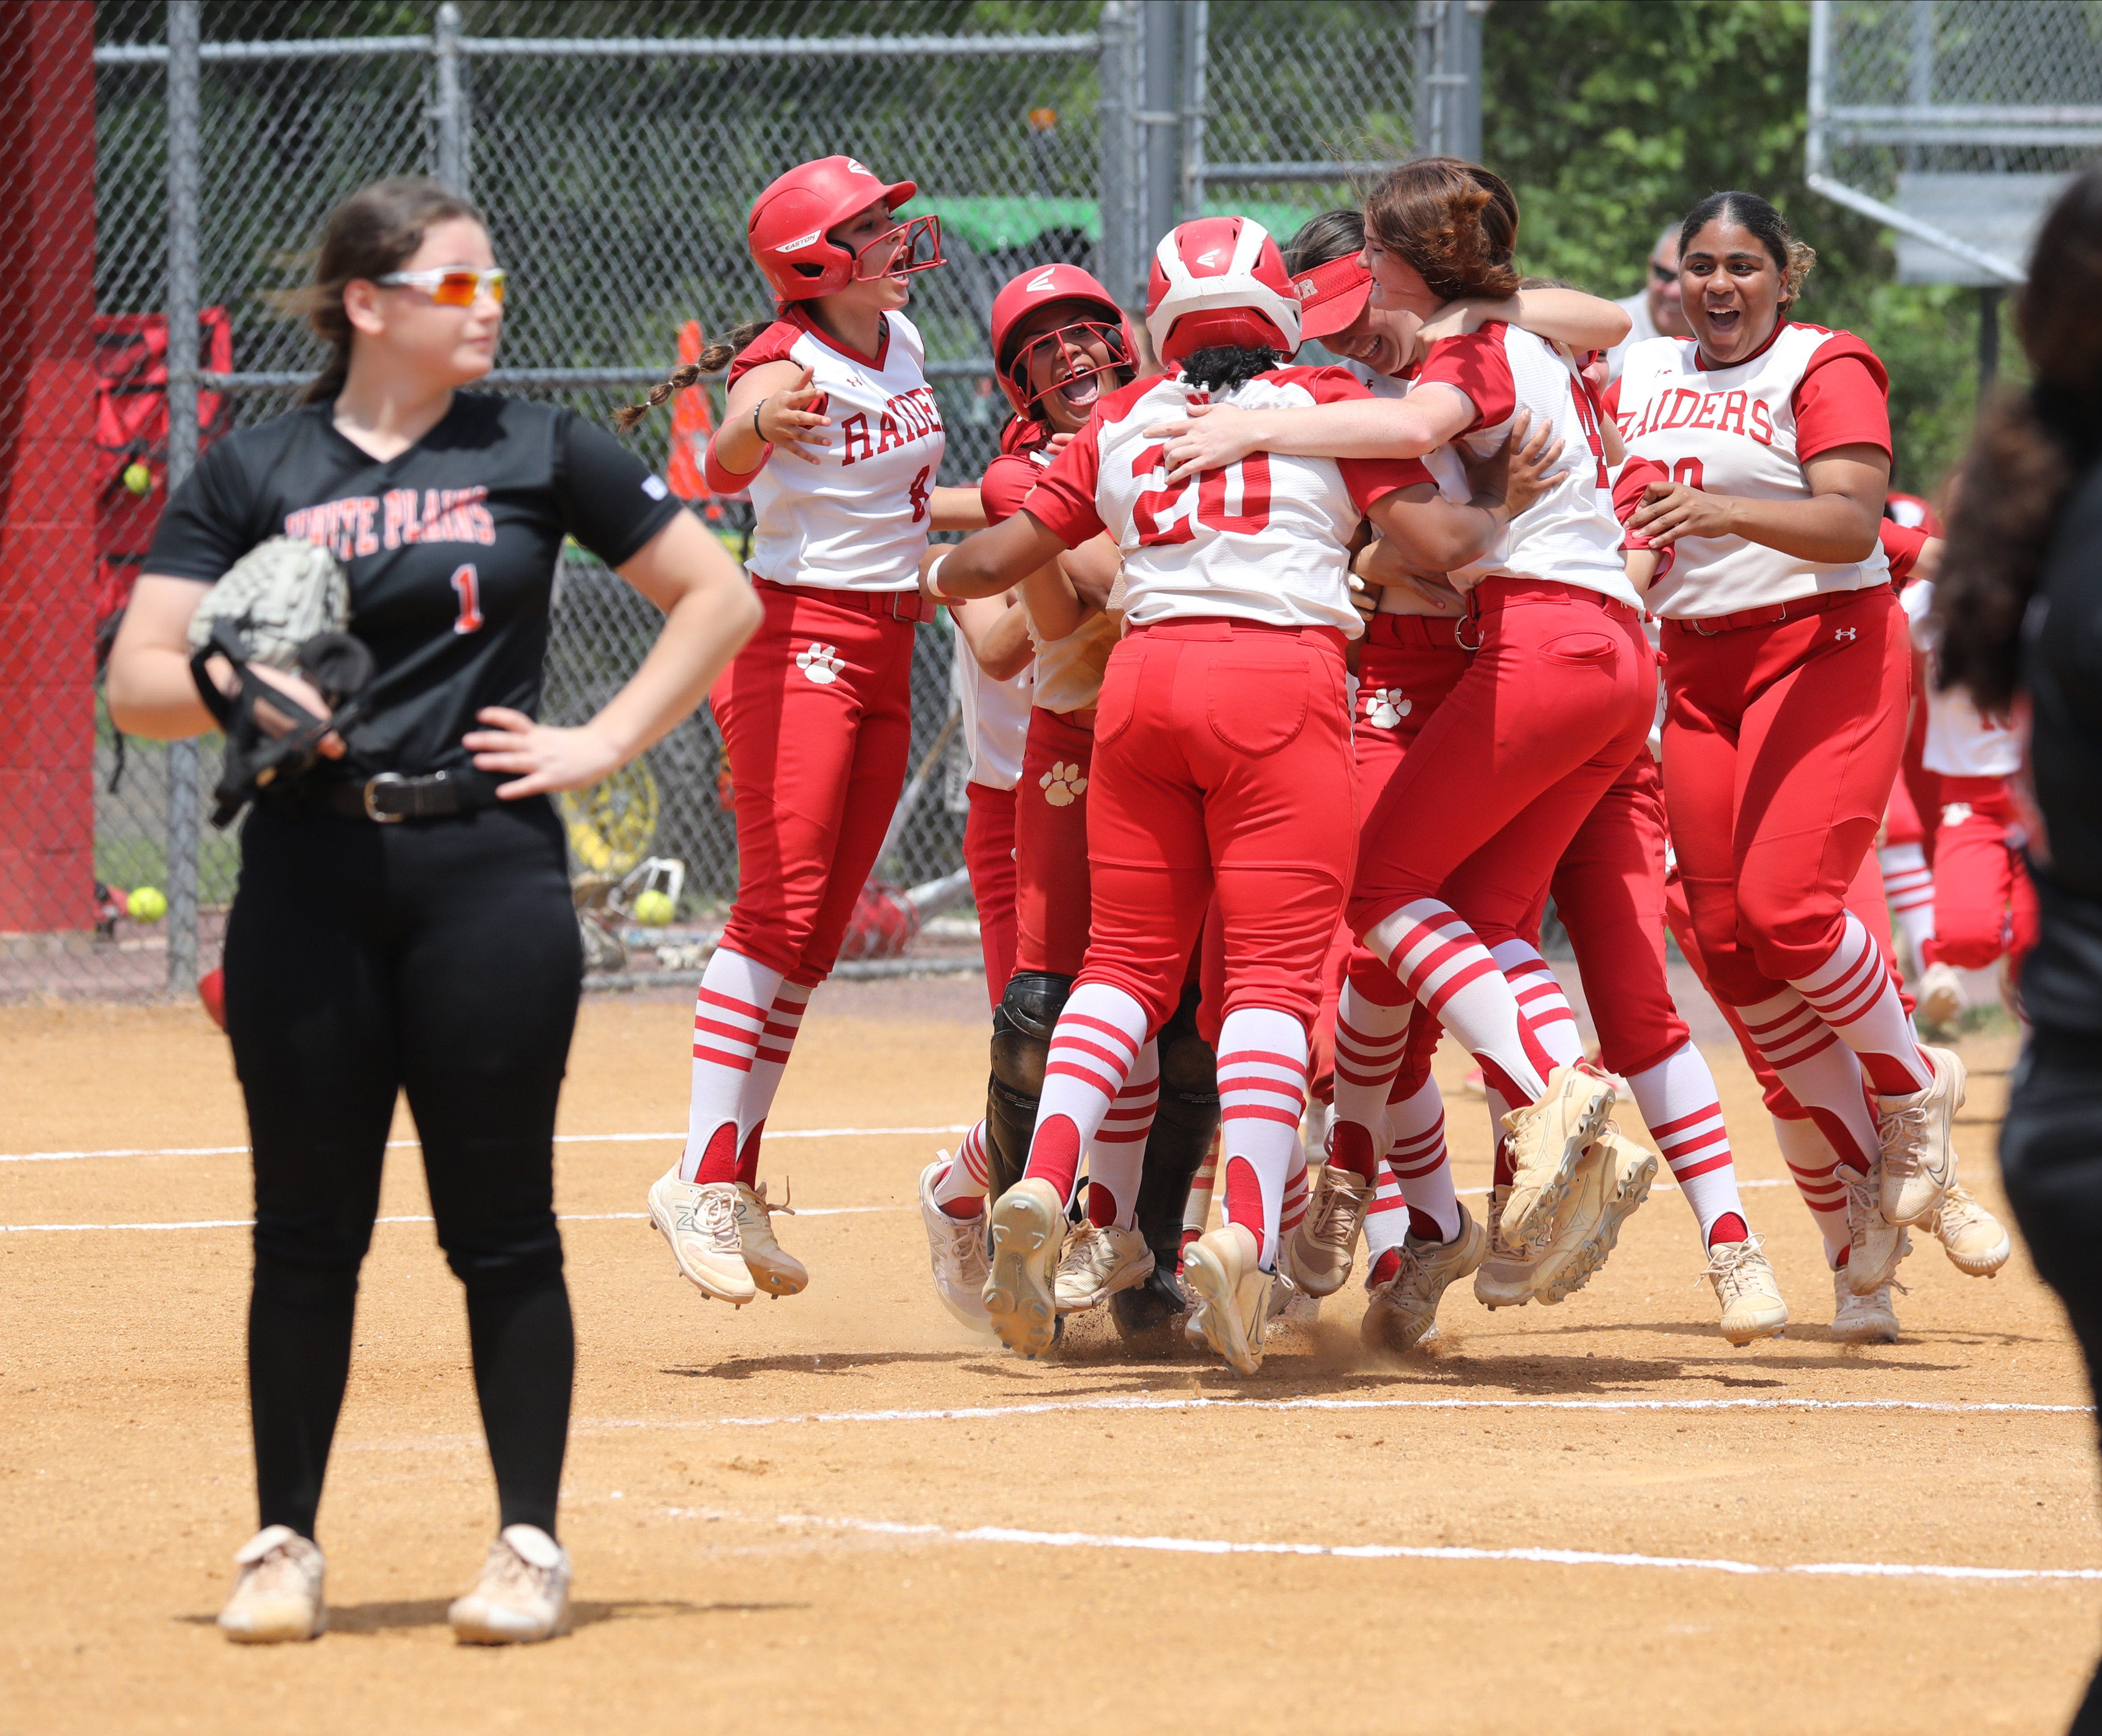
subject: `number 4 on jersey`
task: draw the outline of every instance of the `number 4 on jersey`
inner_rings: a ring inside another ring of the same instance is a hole
[[[468,562],[458,567],[451,576],[450,584],[458,597],[459,610],[453,629],[455,633],[463,635],[478,631],[485,624],[480,605],[478,572],[475,565]]]

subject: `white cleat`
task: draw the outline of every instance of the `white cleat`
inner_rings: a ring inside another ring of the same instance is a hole
[[[1046,1181],[1026,1178],[1008,1190],[992,1208],[990,1221],[991,1250],[989,1274],[982,1295],[993,1332],[1010,1351],[1033,1359],[1053,1343],[1056,1319],[1054,1276],[1062,1249],[1067,1223],[1063,1201]]]
[[[1892,1343],[1898,1341],[1900,1330],[1891,1299],[1891,1285],[1887,1281],[1865,1295],[1855,1293],[1847,1284],[1845,1268],[1834,1272],[1835,1311],[1832,1330],[1835,1340],[1848,1343]]]
[[[1488,1309],[1524,1305],[1533,1299],[1538,1259],[1530,1248],[1514,1254],[1504,1247],[1499,1233],[1506,1188],[1492,1188],[1488,1205],[1486,1228],[1487,1250],[1473,1274],[1475,1299]]]
[[[1479,1269],[1490,1248],[1489,1236],[1461,1205],[1459,1233],[1448,1242],[1425,1241],[1408,1232],[1399,1250],[1400,1264],[1394,1276],[1381,1284],[1368,1283],[1368,1301],[1360,1326],[1360,1339],[1367,1348],[1403,1355],[1417,1348],[1435,1334],[1437,1309],[1447,1286]]]
[[[1710,1245],[1705,1273],[1722,1305],[1720,1328],[1727,1341],[1741,1348],[1761,1337],[1781,1337],[1789,1318],[1787,1306],[1780,1292],[1777,1280],[1756,1238]]]
[[[1946,963],[1939,961],[1927,967],[1922,979],[1918,1008],[1918,1019],[1930,1024],[1945,1028],[1952,1026],[1968,1006],[1968,998],[1957,971]]]
[[[1934,1077],[1928,1087],[1915,1094],[1878,1097],[1877,1108],[1882,1170],[1881,1205],[1883,1216],[1896,1225],[1921,1222],[1932,1214],[1954,1176],[1953,1117],[1966,1100],[1967,1072],[1960,1058],[1948,1050],[1926,1046],[1922,1050],[1932,1064]]]
[[[1952,1263],[1967,1276],[1993,1277],[2011,1256],[2011,1241],[2007,1229],[1957,1181],[1952,1180],[1938,1209],[1920,1228],[1939,1240]]]
[[[327,1627],[327,1614],[324,1596],[325,1559],[317,1545],[282,1524],[260,1530],[235,1556],[240,1571],[233,1592],[218,1618],[217,1623],[232,1641],[255,1644],[308,1641],[318,1637]]]
[[[1115,1293],[1142,1285],[1154,1273],[1155,1255],[1136,1228],[1103,1228],[1084,1222],[1067,1239],[1053,1278],[1055,1311],[1062,1316],[1098,1308]]]
[[[1256,1237],[1243,1225],[1230,1223],[1204,1235],[1186,1251],[1183,1276],[1195,1300],[1185,1330],[1191,1341],[1216,1351],[1240,1374],[1251,1377],[1260,1370],[1273,1279],[1258,1266]]]
[[[945,1308],[958,1322],[975,1333],[989,1334],[993,1330],[982,1294],[991,1271],[987,1245],[987,1220],[985,1204],[969,1219],[955,1219],[934,1202],[932,1188],[950,1165],[950,1155],[943,1151],[920,1174],[919,1200],[937,1294]]]
[[[776,1298],[798,1294],[808,1285],[809,1274],[804,1265],[779,1245],[770,1228],[770,1215],[776,1212],[793,1216],[794,1210],[786,1199],[778,1205],[769,1203],[765,1182],[753,1187],[735,1183],[735,1212],[743,1259],[756,1289]]]
[[[1584,1286],[1603,1265],[1615,1247],[1622,1226],[1646,1198],[1656,1172],[1657,1157],[1622,1134],[1609,1120],[1592,1146],[1593,1159],[1577,1172],[1576,1183],[1544,1241],[1537,1245],[1531,1279],[1534,1299],[1547,1305],[1557,1304]]]
[[[1532,1104],[1510,1111],[1503,1119],[1513,1163],[1513,1179],[1506,1200],[1500,1234],[1510,1250],[1544,1241],[1576,1186],[1593,1143],[1609,1124],[1619,1081],[1587,1062],[1554,1068],[1543,1096]]]
[[[1850,1241],[1848,1259],[1840,1273],[1857,1294],[1869,1294],[1887,1283],[1899,1264],[1912,1250],[1908,1229],[1889,1221],[1882,1214],[1880,1160],[1866,1176],[1843,1163],[1833,1170],[1846,1190]]]
[[[572,1570],[565,1551],[545,1531],[533,1525],[517,1524],[505,1527],[490,1547],[477,1583],[449,1607],[448,1619],[458,1640],[464,1643],[490,1645],[539,1642],[567,1633],[570,1625],[570,1592]]]
[[[745,1258],[738,1223],[736,1183],[698,1184],[681,1181],[675,1167],[651,1187],[648,1197],[650,1224],[669,1242],[680,1272],[707,1297],[741,1306],[755,1299],[756,1290]]]
[[[1356,1244],[1373,1193],[1373,1185],[1350,1170],[1330,1163],[1323,1166],[1304,1217],[1288,1244],[1293,1277],[1297,1287],[1313,1298],[1326,1297],[1339,1290],[1351,1274]]]

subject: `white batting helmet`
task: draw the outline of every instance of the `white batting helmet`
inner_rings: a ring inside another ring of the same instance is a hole
[[[1183,223],[1163,238],[1156,250],[1149,285],[1146,322],[1162,364],[1172,366],[1200,349],[1222,345],[1270,348],[1290,357],[1300,344],[1299,304],[1279,249],[1266,229],[1251,219],[1219,215]]]

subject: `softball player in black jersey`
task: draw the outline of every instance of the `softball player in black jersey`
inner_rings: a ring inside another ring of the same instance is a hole
[[[451,1609],[461,1638],[486,1641],[546,1638],[566,1627],[569,1561],[553,1536],[574,1350],[552,1194],[552,1136],[582,975],[562,831],[547,793],[592,784],[655,742],[690,712],[759,619],[750,591],[722,548],[611,436],[563,409],[459,391],[493,365],[505,281],[474,209],[433,182],[403,179],[364,189],[330,218],[310,294],[313,325],[336,353],[301,409],[217,442],[170,504],[109,664],[108,703],[118,728],[170,739],[215,727],[188,669],[187,624],[209,585],[268,537],[304,537],[330,547],[349,570],[352,627],[385,672],[443,641],[306,776],[259,801],[248,817],[225,956],[227,1024],[251,1121],[257,1197],[249,1366],[262,1530],[237,1556],[242,1574],[220,1623],[236,1640],[313,1638],[326,1623],[314,1516],[348,1372],[358,1271],[375,1220],[384,1143],[399,1090],[415,1116],[440,1241],[467,1294],[474,1374],[499,1497],[501,1530],[476,1587]],[[569,534],[667,614],[663,633],[632,681],[588,725],[564,730],[535,722],[556,562]],[[304,682],[256,669],[314,713],[326,709]]]

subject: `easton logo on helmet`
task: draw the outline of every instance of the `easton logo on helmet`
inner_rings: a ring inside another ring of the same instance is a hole
[[[803,250],[815,243],[823,233],[823,230],[814,230],[806,234],[782,244],[774,251],[783,253]]]
[[[1027,283],[1027,291],[1031,293],[1048,291],[1054,286],[1055,267],[1047,267]]]
[[[845,165],[849,172],[872,177],[872,171],[858,160],[848,158]]]

